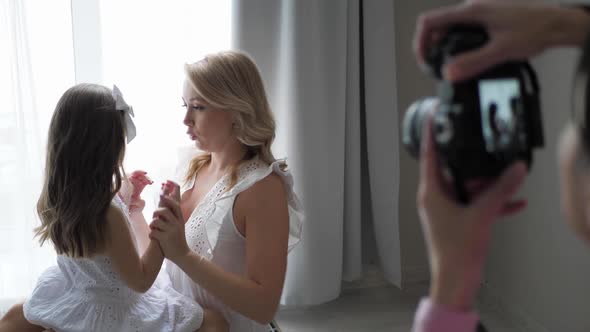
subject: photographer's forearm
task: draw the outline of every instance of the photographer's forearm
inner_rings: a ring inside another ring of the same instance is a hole
[[[549,23],[548,28],[549,30],[547,36],[547,47],[559,47],[563,46],[570,47],[581,47],[587,39],[590,31],[590,6],[582,6],[578,7],[565,7],[551,8],[551,13],[548,12],[547,18]]]
[[[432,274],[430,293],[430,299],[437,304],[459,312],[468,312],[473,311],[476,296],[481,284],[481,271],[463,272],[457,270],[451,270],[436,272]]]
[[[479,287],[479,282],[477,285],[465,281],[473,278],[466,278],[456,273],[457,270],[443,273],[434,266],[432,269],[432,280],[430,294],[429,298],[423,298],[420,302],[414,318],[412,332],[435,332],[442,331],[465,332],[475,332],[479,317],[473,310],[474,295]]]

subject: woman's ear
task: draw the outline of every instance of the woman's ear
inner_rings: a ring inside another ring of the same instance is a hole
[[[237,120],[234,117],[232,120],[232,131],[234,131],[234,132],[239,129],[239,125]]]

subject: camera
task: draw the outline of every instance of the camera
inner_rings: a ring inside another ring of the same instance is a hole
[[[535,71],[527,61],[512,61],[499,64],[468,80],[454,83],[444,80],[441,73],[443,65],[456,55],[482,47],[489,41],[489,36],[483,27],[472,25],[457,25],[450,28],[439,41],[427,49],[425,57],[427,68],[433,76],[438,79],[438,96],[420,99],[412,104],[406,112],[402,126],[402,139],[405,147],[414,158],[418,159],[424,122],[432,115],[432,135],[438,159],[445,170],[453,179],[458,200],[465,203],[469,200],[464,184],[471,179],[492,178],[498,176],[508,166],[517,160],[524,160],[529,168],[533,165],[532,150],[541,147],[544,143],[539,96],[539,85]]]

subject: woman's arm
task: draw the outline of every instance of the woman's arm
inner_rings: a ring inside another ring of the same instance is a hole
[[[286,271],[288,238],[288,227],[289,219],[286,193],[279,175],[272,174],[237,196],[234,208],[236,220],[244,220],[246,230],[246,272],[243,277],[225,271],[190,250],[184,240],[184,226],[179,218],[167,221],[155,220],[152,224],[152,235],[158,239],[167,258],[174,262],[193,280],[229,307],[245,316],[262,324],[267,324],[273,319],[278,308]],[[171,205],[171,201],[166,202],[177,217],[182,215],[178,205]]]

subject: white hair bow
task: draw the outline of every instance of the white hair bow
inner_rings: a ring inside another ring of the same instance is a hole
[[[132,119],[134,116],[133,108],[126,103],[121,92],[118,87],[114,84],[112,91],[112,95],[116,102],[116,110],[121,111],[124,113],[125,122],[127,139],[127,143],[132,141],[136,135],[136,128],[134,123]]]

